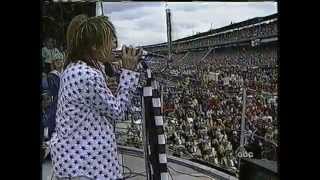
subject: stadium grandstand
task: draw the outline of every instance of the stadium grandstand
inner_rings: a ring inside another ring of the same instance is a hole
[[[272,42],[276,43],[278,39],[278,14],[274,14],[269,16],[263,17],[259,17],[247,20],[242,22],[236,23],[220,28],[216,29],[179,39],[173,41],[173,48],[175,53],[178,54],[184,52],[195,50],[208,50],[212,48],[218,48],[239,45],[249,45],[254,46],[260,43],[268,43]],[[145,50],[156,53],[165,54],[168,52],[167,47],[167,43],[161,43],[152,45],[142,46]]]

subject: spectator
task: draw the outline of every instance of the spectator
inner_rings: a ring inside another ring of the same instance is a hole
[[[50,104],[47,113],[48,117],[46,125],[47,128],[48,126],[48,135],[49,139],[50,139],[55,129],[56,114],[58,95],[60,83],[60,73],[62,72],[64,56],[59,52],[58,51],[55,55],[54,53],[52,60],[50,60],[52,70],[49,72],[47,80],[48,84],[48,93],[50,97]]]

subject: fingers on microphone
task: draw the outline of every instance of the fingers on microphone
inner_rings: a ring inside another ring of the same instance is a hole
[[[124,44],[122,47],[122,52],[123,56],[126,56],[126,46]]]
[[[137,49],[135,48],[132,49],[133,53],[133,56],[136,56],[137,52]]]
[[[133,48],[131,44],[128,49],[128,53],[131,57],[132,55]]]
[[[139,50],[138,56],[142,56],[143,54],[143,49],[141,47]]]

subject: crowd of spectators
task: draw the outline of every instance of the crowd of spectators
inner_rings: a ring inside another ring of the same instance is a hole
[[[252,27],[244,28],[239,30],[235,30],[228,33],[226,33],[222,35],[217,38],[217,42],[220,43],[224,42],[223,43],[231,41],[243,40],[253,38],[259,38],[266,37],[274,35],[277,35],[278,28],[277,27],[277,23],[275,20],[274,22],[266,23]]]
[[[257,26],[244,28],[242,29],[236,29],[232,31],[220,34],[221,35],[214,36],[214,38],[210,39],[209,44],[216,44],[225,43],[243,40],[258,38],[266,37],[270,36],[277,35],[277,30],[278,32],[277,26],[277,22],[272,22],[267,24],[265,23]]]
[[[163,59],[157,59],[157,63],[150,64],[154,73],[164,88],[163,96],[164,110],[164,115],[167,124],[166,128],[167,144],[171,152],[175,155],[182,157],[189,157],[195,159],[200,159],[225,168],[237,169],[238,159],[237,153],[240,145],[241,124],[243,105],[243,87],[246,91],[245,130],[245,139],[244,146],[247,152],[252,152],[255,158],[265,158],[271,160],[277,160],[277,143],[278,138],[277,115],[277,83],[278,78],[277,65],[277,47],[273,45],[268,46],[246,47],[236,47],[221,49],[217,49],[208,54],[201,62],[200,61],[208,51],[192,52],[179,56],[184,58],[177,63],[173,63],[167,67],[165,71],[158,72],[160,66],[164,66]],[[211,73],[217,74],[216,78],[211,77]]]
[[[274,47],[276,46],[262,46],[254,47],[247,46],[243,47],[233,47],[222,49],[213,50],[201,63],[208,63],[215,66],[221,66],[236,65],[252,67],[253,66],[273,66],[277,64],[276,59],[277,61],[277,48]]]
[[[170,112],[165,112],[165,116],[168,120],[167,133],[169,146],[179,152],[186,152],[194,157],[227,167],[235,167],[236,155],[236,151],[239,146],[241,113],[243,97],[242,99],[241,87],[231,83],[225,86],[223,82],[212,83],[206,87],[196,87],[196,84],[186,80],[173,90],[165,94],[164,102],[167,104],[173,104],[174,109]],[[248,92],[246,110],[246,137],[245,146],[249,152],[253,152],[256,158],[267,157],[267,151],[270,151],[270,142],[277,142],[276,111],[276,102],[271,98],[253,91],[254,92]],[[185,151],[181,151],[179,145],[182,146]],[[272,156],[270,159],[276,160]],[[175,94],[180,91],[183,92]]]

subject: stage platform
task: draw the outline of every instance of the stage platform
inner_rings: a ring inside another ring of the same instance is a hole
[[[179,158],[171,156],[168,156],[168,168],[172,176],[172,180],[232,180],[237,180],[237,178],[231,176],[219,171],[203,165]],[[119,147],[121,154],[119,155],[119,159],[122,160],[122,154],[123,156],[123,164],[129,168],[134,172],[146,175],[145,172],[145,162],[142,155],[142,150],[134,148],[121,146]],[[46,160],[42,166],[42,180],[51,180],[52,170],[51,161]],[[144,180],[147,178],[144,176],[139,176],[126,179],[131,180]],[[130,172],[125,168],[124,171],[126,173]],[[168,180],[171,180],[170,175]],[[54,178],[52,180],[56,180]]]

